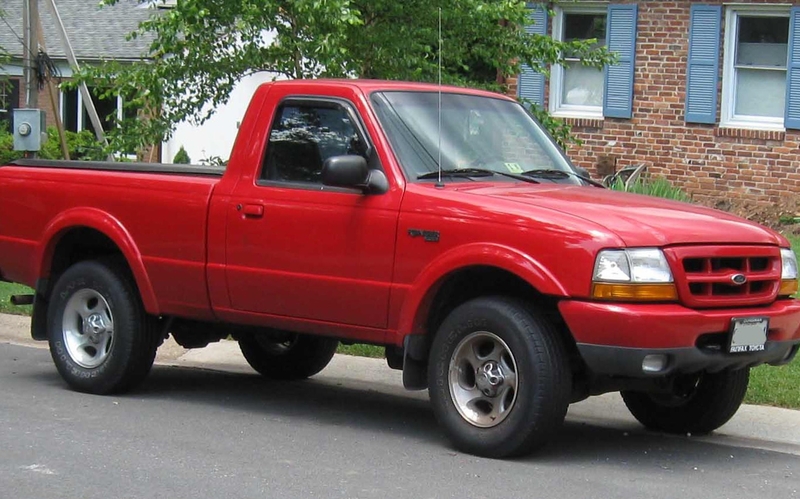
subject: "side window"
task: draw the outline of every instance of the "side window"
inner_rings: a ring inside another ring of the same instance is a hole
[[[287,103],[279,107],[271,129],[261,176],[262,180],[315,183],[321,183],[321,172],[324,161],[333,156],[354,154],[366,157],[367,148],[345,108],[335,103]]]

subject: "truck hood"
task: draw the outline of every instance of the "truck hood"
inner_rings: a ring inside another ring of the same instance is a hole
[[[554,185],[495,185],[490,186],[459,186],[458,190],[474,195],[494,198],[559,212],[597,224],[615,234],[629,247],[654,246],[664,246],[676,244],[763,244],[776,245],[785,244],[780,235],[763,226],[723,212],[690,204],[647,196],[589,187]]]

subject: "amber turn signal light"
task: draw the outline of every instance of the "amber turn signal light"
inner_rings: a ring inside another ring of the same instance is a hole
[[[594,283],[592,289],[592,298],[603,300],[626,301],[676,301],[678,297],[677,291],[675,285],[671,283],[663,284],[630,284]]]
[[[792,296],[798,292],[798,279],[788,279],[786,280],[782,280],[780,286],[778,296]]]

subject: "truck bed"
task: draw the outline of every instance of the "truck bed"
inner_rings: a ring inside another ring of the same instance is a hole
[[[148,281],[154,292],[149,308],[167,314],[211,317],[206,282],[207,234],[209,205],[212,193],[221,179],[224,167],[138,163],[59,161],[23,159],[0,168],[0,277],[35,287],[38,277],[47,277],[46,269],[38,269],[38,263],[68,232],[74,237],[85,239],[92,229],[111,236],[132,262],[134,274]],[[85,231],[75,235],[76,226]]]

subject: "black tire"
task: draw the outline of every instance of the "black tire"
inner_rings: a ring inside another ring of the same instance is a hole
[[[468,453],[486,457],[499,458],[528,454],[548,441],[563,424],[571,393],[571,372],[563,340],[555,326],[540,312],[516,299],[504,297],[482,297],[464,303],[451,312],[439,328],[432,344],[428,370],[430,396],[435,416],[456,448]],[[493,380],[488,373],[502,373]],[[505,366],[497,371],[497,364]]]
[[[333,357],[338,346],[338,340],[322,337],[303,335],[291,333],[278,333],[274,334],[244,336],[238,339],[241,351],[249,365],[266,378],[278,380],[292,380],[305,379],[318,373],[326,367]]]
[[[633,416],[646,427],[653,430],[681,434],[689,433],[696,434],[704,434],[712,432],[727,422],[737,411],[745,396],[749,381],[749,369],[685,376],[675,381],[675,394],[653,394],[644,392],[626,391],[621,392],[624,402]]]
[[[116,260],[81,261],[68,269],[57,280],[50,298],[48,310],[48,338],[51,355],[60,374],[73,390],[96,394],[120,393],[131,389],[143,380],[150,371],[160,339],[156,321],[145,312],[132,277],[125,267]]]

